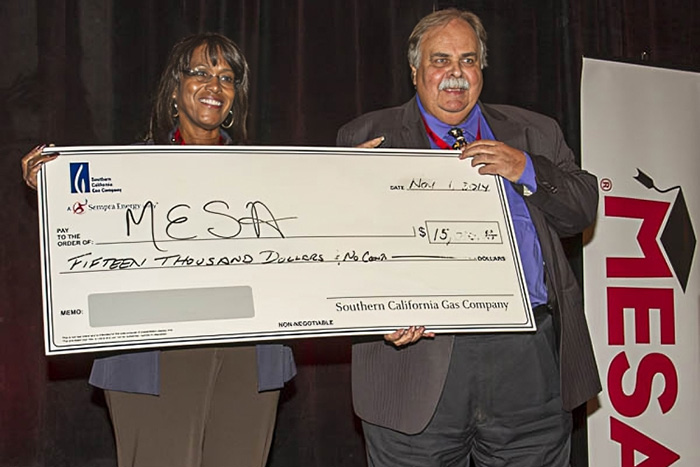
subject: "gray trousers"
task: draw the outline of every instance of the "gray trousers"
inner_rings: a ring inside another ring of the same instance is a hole
[[[538,329],[536,333],[509,333],[478,335],[461,334],[456,336],[446,382],[434,416],[424,431],[413,436],[363,422],[369,467],[403,466],[408,467],[466,467],[470,465],[477,467],[562,467],[569,466],[571,414],[562,409],[556,339],[551,314],[539,306],[536,315]]]
[[[161,389],[159,396],[112,391],[105,391],[115,435],[119,467],[215,467],[238,466],[265,467],[274,429],[279,391],[257,393],[256,351],[254,346],[241,347],[203,348],[164,351],[160,353]]]

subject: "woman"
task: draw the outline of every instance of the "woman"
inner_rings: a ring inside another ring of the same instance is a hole
[[[210,347],[131,353],[95,360],[90,378],[90,384],[104,389],[113,424],[120,467],[179,467],[264,466],[270,448],[280,387],[296,373],[290,348],[279,345],[246,346]],[[246,60],[236,45],[224,36],[208,33],[187,37],[174,46],[160,80],[151,116],[146,142],[150,144],[193,144],[208,145],[245,143],[249,73]],[[23,174],[28,185],[35,188],[39,166],[56,156],[42,156],[40,145],[22,159]]]

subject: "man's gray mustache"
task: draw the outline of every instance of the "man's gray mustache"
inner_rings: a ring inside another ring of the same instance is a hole
[[[456,89],[469,90],[470,84],[466,79],[462,78],[445,78],[439,85],[439,90],[441,91],[447,89]]]

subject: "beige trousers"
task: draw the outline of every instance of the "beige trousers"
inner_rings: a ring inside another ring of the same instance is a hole
[[[160,353],[161,391],[159,396],[105,390],[115,435],[119,467],[226,467],[230,466],[265,467],[273,434],[279,391],[257,392],[256,350],[254,346],[241,347],[203,348],[164,351]]]

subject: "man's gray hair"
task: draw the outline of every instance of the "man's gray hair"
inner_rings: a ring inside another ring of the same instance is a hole
[[[482,69],[487,66],[487,52],[486,43],[487,35],[479,17],[472,12],[452,8],[436,11],[422,18],[413,29],[408,41],[408,58],[409,64],[416,68],[420,66],[421,54],[420,48],[424,34],[435,27],[444,26],[455,19],[458,19],[466,22],[473,28],[479,41],[479,60]]]

